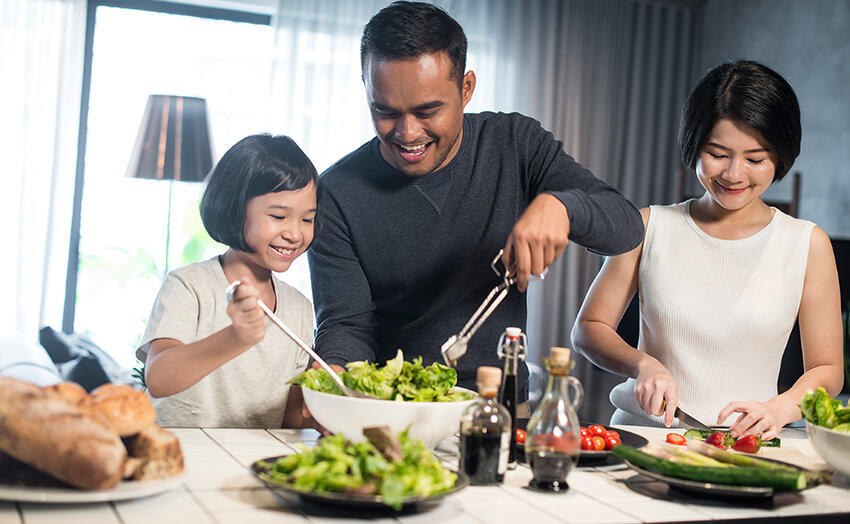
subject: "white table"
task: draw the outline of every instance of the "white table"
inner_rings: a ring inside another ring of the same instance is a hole
[[[814,488],[801,493],[775,495],[772,507],[739,506],[668,491],[667,485],[638,475],[623,466],[574,469],[568,479],[570,490],[564,494],[543,494],[524,489],[532,474],[526,466],[508,474],[504,485],[497,487],[469,487],[449,497],[440,505],[426,512],[368,520],[394,522],[438,522],[442,524],[482,523],[616,522],[693,521],[721,519],[761,518],[844,513],[850,522],[850,479],[838,476],[833,485]],[[182,429],[175,429],[182,443],[188,474],[183,485],[163,494],[131,501],[80,505],[58,505],[0,502],[0,524],[25,522],[29,524],[54,522],[187,524],[198,522],[213,522],[247,524],[254,522],[338,522],[351,516],[341,509],[307,509],[300,505],[292,507],[283,504],[246,469],[255,459],[297,452],[295,444],[314,445],[319,435],[311,430]],[[762,450],[763,456],[776,457],[810,468],[825,467],[800,429],[784,429],[781,435],[783,448]],[[447,464],[456,465],[457,444],[447,439],[436,452]],[[652,428],[622,427],[656,442],[663,441],[668,430]]]

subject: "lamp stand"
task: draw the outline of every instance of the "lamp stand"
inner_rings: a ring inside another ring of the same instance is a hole
[[[165,262],[163,272],[163,283],[167,275],[169,264],[169,257],[171,229],[170,224],[171,224],[172,204],[173,187],[174,183],[173,179],[169,179],[168,207],[167,214],[167,228],[166,235],[165,258]]]

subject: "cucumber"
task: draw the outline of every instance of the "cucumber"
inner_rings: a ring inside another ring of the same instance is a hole
[[[717,431],[713,430],[705,430],[689,429],[684,433],[684,437],[688,439],[695,439],[704,440]],[[781,439],[775,438],[768,441],[761,441],[761,447],[781,447]],[[721,431],[726,434],[729,435],[729,431]]]
[[[613,454],[626,460],[639,467],[665,475],[700,482],[709,482],[730,485],[772,487],[777,490],[786,491],[803,490],[807,484],[806,476],[800,471],[777,470],[754,467],[741,467],[725,468],[694,466],[678,464],[654,457],[629,446],[621,444],[612,449]]]

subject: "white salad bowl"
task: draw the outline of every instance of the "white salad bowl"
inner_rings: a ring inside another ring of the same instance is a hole
[[[344,434],[352,443],[365,440],[362,431],[364,427],[387,425],[394,433],[408,429],[409,437],[421,439],[431,450],[443,439],[459,429],[460,418],[467,407],[474,402],[477,395],[469,390],[457,387],[453,389],[476,395],[471,400],[448,402],[421,402],[368,399],[343,396],[321,392],[302,387],[305,404],[317,422],[331,432]]]
[[[815,449],[824,461],[839,471],[846,475],[850,476],[850,433],[837,431],[820,426],[814,425],[807,421],[806,424],[808,435]]]

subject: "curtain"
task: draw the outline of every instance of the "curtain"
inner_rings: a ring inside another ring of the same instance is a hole
[[[513,57],[513,78],[519,79],[505,103],[541,121],[564,144],[565,150],[599,177],[614,186],[639,207],[675,201],[676,172],[680,164],[676,136],[679,112],[692,85],[698,11],[687,5],[625,0],[589,1],[526,1],[522,10],[511,14],[512,39],[501,41],[505,47],[499,55]],[[543,281],[529,287],[529,360],[538,361],[553,346],[571,346],[570,332],[585,295],[601,263],[600,257],[571,244]],[[585,401],[579,416],[585,420],[606,421],[614,410],[608,400],[608,391],[623,379],[602,371],[577,354],[574,374],[585,385]]]
[[[0,156],[3,160],[3,189],[0,193],[0,221],[3,225],[4,253],[0,260],[0,272],[4,277],[5,289],[0,300],[0,333],[37,341],[37,329],[44,324],[61,325],[75,175],[76,153],[85,30],[86,0],[3,0],[0,4],[0,101]]]

